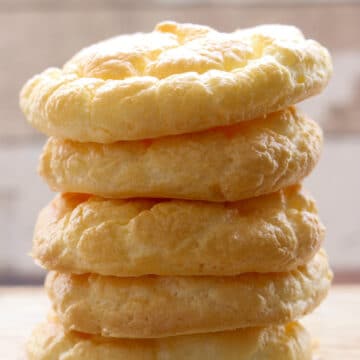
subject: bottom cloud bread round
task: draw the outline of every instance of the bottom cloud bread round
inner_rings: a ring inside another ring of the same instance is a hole
[[[233,203],[211,203],[199,201],[167,200],[112,200],[78,194],[60,194],[40,213],[34,235],[32,255],[45,268],[62,272],[80,273],[92,273],[122,277],[148,275],[235,275],[247,272],[284,272],[292,270],[308,262],[317,253],[324,236],[324,228],[318,216],[314,200],[298,186],[293,186],[274,193]]]
[[[40,325],[35,329],[28,342],[27,347],[28,360],[161,360],[197,360],[201,359],[212,360],[311,360],[311,340],[309,335],[299,323],[295,322],[284,325],[273,326],[261,328],[249,328],[226,332],[180,336],[158,339],[114,339],[74,332],[66,332],[59,323],[52,321]]]
[[[149,338],[230,330],[246,327],[262,326],[284,323],[294,320],[312,311],[327,294],[332,278],[325,253],[321,250],[308,264],[288,273],[275,273],[263,274],[251,273],[230,277],[171,277],[147,276],[135,278],[106,277],[94,274],[84,275],[76,275],[65,273],[50,272],[46,281],[46,287],[55,312],[67,329],[106,336],[124,338]]]

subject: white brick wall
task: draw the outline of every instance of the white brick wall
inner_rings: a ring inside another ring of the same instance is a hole
[[[325,242],[325,246],[328,251],[332,265],[337,269],[344,270],[360,270],[360,263],[359,259],[360,253],[360,212],[359,208],[360,200],[360,193],[359,189],[360,181],[360,137],[351,139],[347,138],[341,139],[334,138],[326,140],[322,157],[318,166],[305,182],[306,187],[311,191],[317,201],[321,217],[327,228],[327,234]]]
[[[38,158],[42,146],[40,145],[23,145],[6,147],[2,146],[0,152],[0,167],[1,171],[0,182],[0,227],[1,231],[0,250],[0,280],[15,275],[26,278],[32,275],[36,275],[40,274],[40,269],[34,266],[32,259],[27,255],[31,248],[31,242],[34,223],[39,209],[47,203],[52,196],[51,192],[36,173]]]

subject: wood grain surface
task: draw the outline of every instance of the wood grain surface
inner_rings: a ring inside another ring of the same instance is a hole
[[[334,286],[329,296],[319,309],[302,321],[312,334],[314,341],[314,360],[360,360],[360,335],[359,331],[360,315],[360,286],[351,286]],[[0,360],[24,359],[23,350],[25,341],[35,324],[43,320],[49,307],[47,298],[41,288],[0,288]]]

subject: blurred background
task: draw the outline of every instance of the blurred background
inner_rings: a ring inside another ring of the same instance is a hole
[[[325,146],[320,164],[305,183],[317,200],[322,218],[327,227],[326,245],[338,282],[349,282],[360,281],[360,69],[360,3],[356,1],[309,1],[305,0],[253,1],[162,1],[68,0],[56,1],[34,0],[0,0],[0,173],[0,284],[40,284],[43,279],[43,271],[35,265],[27,254],[30,250],[33,227],[38,211],[54,196],[37,175],[36,170],[39,155],[45,140],[44,136],[35,132],[25,121],[18,107],[18,94],[21,87],[29,77],[49,66],[60,66],[81,48],[99,40],[122,33],[138,31],[150,31],[158,21],[170,19],[185,22],[207,24],[223,31],[265,23],[293,24],[301,28],[307,37],[316,39],[329,48],[333,57],[335,72],[328,89],[321,95],[303,103],[300,107],[321,124],[325,134]]]

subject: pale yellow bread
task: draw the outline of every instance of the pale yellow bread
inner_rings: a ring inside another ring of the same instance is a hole
[[[194,132],[217,126],[224,126],[259,117],[271,112],[277,111],[318,93],[326,86],[332,72],[332,66],[329,52],[316,41],[305,39],[300,31],[293,26],[265,25],[236,31],[232,33],[221,33],[205,26],[165,22],[157,25],[152,33],[119,36],[83,49],[61,69],[51,68],[29,80],[21,91],[20,105],[28,120],[34,127],[48,135],[84,142],[109,143],[120,140],[131,140]]]
[[[234,126],[209,130],[204,132],[160,138],[150,141],[117,142],[112,144],[80,143],[51,137],[45,146],[41,157],[39,171],[53,190],[63,192],[89,193],[109,198],[129,198],[136,197],[173,198],[214,201],[234,201],[276,191],[284,187],[297,183],[310,173],[319,159],[322,145],[322,133],[320,127],[313,121],[301,115],[293,107],[286,110],[269,115],[265,118],[242,123]]]
[[[246,272],[283,272],[291,270],[309,261],[319,248],[325,233],[324,227],[319,219],[314,200],[297,185],[274,193],[232,203],[213,203],[197,201],[171,200],[108,200],[88,195],[74,194],[59,194],[40,214],[35,228],[32,255],[43,267],[53,270],[76,273],[94,273],[124,277],[152,274],[165,275],[234,275]]]
[[[114,339],[74,332],[66,332],[58,322],[49,321],[37,326],[33,332],[27,344],[27,350],[28,360],[161,360],[198,360],[202,359],[211,360],[311,360],[311,339],[306,330],[297,322],[281,325],[262,328],[249,328],[226,332],[180,336],[160,339]]]
[[[285,323],[296,319],[312,311],[326,295],[330,286],[332,275],[324,252],[320,251],[307,265],[291,272],[263,274],[252,273],[229,277],[177,277],[149,276],[130,278],[108,277],[92,274],[84,275],[50,272],[45,285],[55,312],[67,329],[120,338],[150,338],[171,336],[185,334],[215,332],[247,327],[263,326]]]

